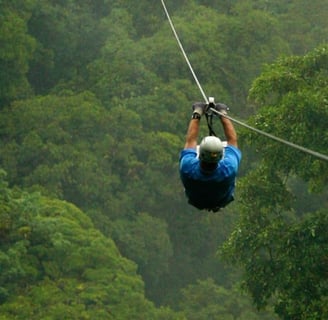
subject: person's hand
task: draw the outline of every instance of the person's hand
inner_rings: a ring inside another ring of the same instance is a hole
[[[196,113],[200,115],[201,117],[205,111],[207,107],[207,104],[203,102],[195,102],[192,107],[193,113],[193,114]]]
[[[226,105],[222,103],[219,103],[215,104],[215,110],[216,110],[222,114],[225,115],[227,115],[227,111],[229,110],[229,107]]]

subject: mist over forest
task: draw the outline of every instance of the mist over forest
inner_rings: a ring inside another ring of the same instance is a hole
[[[130,0],[42,0],[0,0],[0,319],[191,320],[328,320],[327,274],[328,256],[328,161],[280,143],[236,123],[239,147],[243,155],[236,186],[235,201],[217,213],[197,210],[188,204],[179,176],[178,164],[194,102],[203,98],[177,43],[160,1]],[[328,156],[328,4],[326,0],[202,0],[167,0],[165,3],[190,62],[206,95],[229,106],[229,115],[248,125],[317,153]],[[214,129],[223,138],[220,122],[214,117]],[[208,134],[206,121],[201,119],[201,137]]]

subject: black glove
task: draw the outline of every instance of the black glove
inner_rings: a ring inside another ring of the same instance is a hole
[[[194,114],[196,113],[200,115],[201,117],[206,110],[207,106],[207,104],[203,102],[202,102],[195,102],[192,107],[193,113]]]
[[[225,115],[227,115],[227,111],[229,110],[229,107],[226,105],[222,103],[217,103],[214,108],[219,112]]]

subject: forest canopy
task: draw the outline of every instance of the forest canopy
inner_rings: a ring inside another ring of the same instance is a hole
[[[273,141],[237,125],[238,143],[243,155],[236,191],[236,201],[217,214],[198,211],[187,204],[178,174],[178,157],[183,145],[193,102],[201,100],[201,95],[177,45],[160,2],[125,0],[69,1],[1,0],[0,5],[0,300],[1,319],[62,319],[64,314],[70,319],[161,319],[165,320],[238,319],[323,319],[328,317],[327,300],[327,253],[328,162]],[[328,82],[328,13],[326,0],[276,0],[272,1],[252,0],[219,1],[215,0],[167,0],[166,4],[185,49],[205,92],[229,106],[231,115],[254,127],[307,148],[327,155]],[[206,122],[202,121],[201,136],[207,135]],[[213,122],[218,134],[223,135],[217,122]]]

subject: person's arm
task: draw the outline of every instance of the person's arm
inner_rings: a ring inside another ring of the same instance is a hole
[[[238,147],[237,140],[237,134],[234,128],[233,124],[230,119],[227,118],[223,115],[227,115],[227,111],[230,110],[228,106],[222,103],[219,103],[215,105],[215,109],[220,112],[220,118],[223,128],[224,132],[228,145],[232,145],[233,146]]]
[[[193,104],[192,108],[193,110],[192,119],[191,119],[188,127],[184,149],[192,148],[196,149],[197,145],[197,141],[199,132],[200,124],[200,120],[204,112],[204,108],[206,108],[206,103],[201,102],[197,102]]]
[[[200,119],[191,119],[189,125],[187,132],[185,146],[184,144],[184,149],[191,148],[196,148],[197,146],[197,140],[199,132],[200,124]]]
[[[231,121],[227,118],[223,116],[220,117],[220,118],[223,128],[225,136],[227,140],[228,145],[232,145],[233,146],[238,147],[237,140],[237,134]]]

